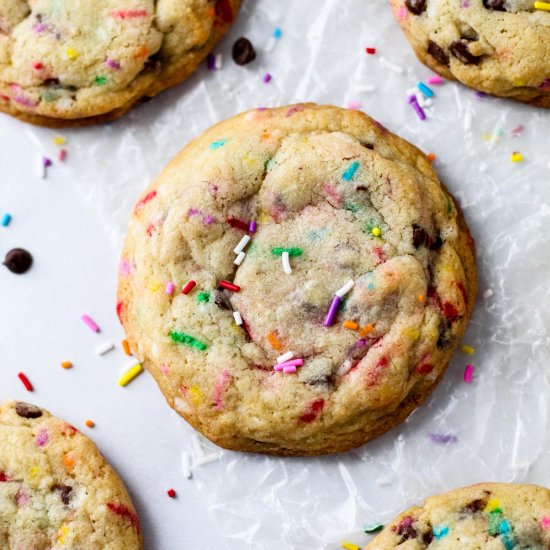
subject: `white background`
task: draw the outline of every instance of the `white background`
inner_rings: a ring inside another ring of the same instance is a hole
[[[224,67],[214,73],[205,70],[114,124],[102,127],[59,132],[34,128],[0,116],[0,216],[9,211],[14,219],[8,228],[0,228],[0,257],[13,247],[26,247],[36,258],[32,271],[20,277],[0,268],[0,401],[10,397],[35,402],[90,434],[128,486],[142,521],[147,549],[212,548],[315,548],[348,535],[358,543],[363,539],[355,533],[365,523],[388,520],[402,508],[434,492],[483,480],[526,481],[549,485],[548,434],[550,290],[550,154],[548,136],[550,113],[500,100],[477,98],[473,92],[450,82],[439,88],[429,120],[420,123],[406,102],[406,90],[431,74],[416,61],[383,0],[246,0],[237,24],[216,51],[224,53]],[[130,208],[144,186],[189,139],[213,123],[249,107],[278,105],[307,100],[344,106],[358,100],[365,111],[428,152],[437,153],[436,166],[446,184],[462,204],[478,245],[481,293],[492,288],[493,298],[479,300],[465,341],[477,349],[472,358],[458,352],[446,378],[427,405],[411,417],[407,423],[364,448],[341,456],[310,460],[282,460],[224,452],[220,460],[196,469],[192,480],[182,479],[180,451],[190,449],[190,429],[168,408],[152,379],[146,373],[123,390],[115,382],[128,361],[119,346],[123,334],[115,314],[118,253]],[[36,156],[57,155],[52,139],[59,134],[68,139],[69,158],[63,166],[56,161],[46,180],[36,178]],[[234,40],[245,34],[256,46],[259,58],[246,68],[236,67],[228,56]],[[444,446],[429,442],[428,433],[456,434],[458,443]],[[476,367],[474,385],[464,385],[461,374],[469,361]],[[284,34],[274,51],[265,51],[274,27],[279,26]],[[101,334],[93,334],[79,319],[86,312],[101,326]],[[30,377],[36,392],[28,395],[16,376],[21,369]],[[108,340],[117,344],[117,350],[99,358],[93,350]],[[381,56],[406,70],[401,75],[382,64]],[[512,164],[509,156],[517,149],[526,157],[523,163]],[[65,372],[59,365],[62,360],[72,360],[74,368]],[[179,497],[170,501],[165,491],[173,486]],[[376,85],[374,93],[361,92],[364,83]],[[376,56],[366,56],[365,46],[378,47]],[[262,84],[265,71],[274,75],[271,84]],[[92,431],[83,425],[88,417],[97,423]]]

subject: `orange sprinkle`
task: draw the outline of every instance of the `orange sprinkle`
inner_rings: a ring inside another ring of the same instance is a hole
[[[96,425],[95,424],[94,421],[93,421],[89,419],[88,418],[85,423],[87,427],[92,428]]]
[[[149,51],[147,47],[143,46],[141,46],[136,52],[134,55],[134,59],[140,59],[145,58],[149,55]]]
[[[75,460],[73,454],[74,453],[66,453],[63,458],[63,462],[66,468],[71,468],[74,466]]]
[[[422,302],[423,304],[425,301],[425,296],[423,294],[419,294],[418,297],[418,301]]]
[[[342,326],[347,329],[353,330],[357,330],[358,328],[358,324],[355,322],[348,320],[347,320],[343,322]]]
[[[282,350],[282,345],[281,343],[274,332],[269,332],[266,336],[267,339],[271,345],[275,350],[280,351]]]
[[[271,136],[271,134],[267,132],[264,132],[260,137],[260,141],[264,141],[269,139]]]
[[[68,361],[64,361],[61,363],[61,367],[65,369],[69,369],[72,368],[73,365],[72,362]]]
[[[121,343],[124,351],[126,355],[130,356],[132,353],[130,349],[128,341],[125,339],[123,339]]]
[[[433,153],[429,153],[427,156],[427,160],[430,162],[432,162],[436,159],[436,155]]]
[[[365,337],[369,335],[374,329],[374,325],[370,324],[367,324],[366,326],[359,330],[359,333],[361,337]]]

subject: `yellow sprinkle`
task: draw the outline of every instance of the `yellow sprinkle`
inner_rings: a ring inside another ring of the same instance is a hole
[[[258,161],[256,158],[251,157],[248,155],[247,155],[242,158],[243,161],[251,166],[257,165]]]
[[[485,511],[490,511],[500,508],[500,501],[497,499],[490,499],[487,504]]]
[[[128,384],[142,372],[143,368],[141,364],[137,362],[137,364],[131,367],[119,378],[118,382],[119,386],[125,387]]]
[[[369,335],[374,329],[374,325],[370,324],[367,324],[367,325],[360,329],[359,332],[359,333],[361,337],[365,337]]]
[[[72,368],[73,365],[72,362],[68,361],[64,361],[61,363],[61,367],[65,369],[69,369]]]
[[[416,329],[412,328],[408,328],[403,331],[403,334],[412,340],[417,340],[420,336],[420,332]]]
[[[518,152],[516,151],[512,153],[511,157],[511,161],[514,162],[519,162],[523,161],[523,156]]]
[[[152,292],[157,292],[161,287],[162,286],[158,283],[151,283],[149,286],[149,290]]]
[[[58,136],[53,139],[53,143],[58,146],[63,145],[67,143],[67,141],[65,138]]]
[[[38,475],[39,471],[39,467],[33,467],[29,472],[31,479],[35,478]]]
[[[381,232],[381,229],[378,227],[373,227],[371,231],[372,234],[377,237],[380,236]]]
[[[73,48],[69,48],[66,52],[66,55],[68,59],[74,60],[78,58],[79,57],[79,53]]]
[[[67,525],[63,524],[59,530],[58,533],[58,541],[61,545],[65,543],[65,538],[69,531],[69,529]]]
[[[353,330],[357,330],[358,329],[358,325],[357,323],[352,321],[347,320],[343,322],[342,326],[347,329]]]
[[[538,1],[535,1],[534,4],[534,8],[537,9],[548,11],[550,11],[550,3]]]
[[[189,391],[191,395],[191,400],[192,402],[195,406],[201,403],[203,400],[202,394],[199,388],[195,385],[194,385],[189,388]]]
[[[472,347],[468,345],[463,345],[461,349],[461,351],[469,355],[473,355],[475,351],[476,350]]]
[[[425,296],[423,294],[419,294],[417,298],[418,298],[418,301],[424,303],[425,301]]]
[[[259,213],[258,218],[257,217],[258,222],[262,223],[271,221],[271,218],[267,212],[263,211]]]
[[[348,542],[342,542],[341,547],[342,548],[345,550],[360,550],[362,549],[358,546],[352,543]]]

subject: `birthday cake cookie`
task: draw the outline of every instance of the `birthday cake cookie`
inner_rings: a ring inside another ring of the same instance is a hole
[[[137,102],[151,98],[163,90],[182,81],[194,71],[225,32],[233,20],[241,0],[97,0],[0,0],[0,110],[28,122],[52,127],[96,123],[115,119],[123,115]]]
[[[424,154],[362,113],[335,107],[301,104],[281,108],[252,110],[212,127],[188,145],[143,194],[134,208],[120,265],[118,313],[134,353],[154,377],[170,405],[204,435],[225,448],[285,455],[311,455],[341,451],[360,445],[397,425],[424,401],[438,383],[468,322],[476,295],[475,246],[459,209],[441,184]]]
[[[550,546],[550,490],[534,485],[522,485],[491,483],[482,483],[428,498],[422,506],[415,506],[404,512],[393,521],[371,542],[366,546],[365,550],[413,549],[418,550],[426,548],[474,550],[547,550]]]
[[[550,57],[546,54],[550,40],[550,4],[531,0],[391,0],[395,15],[420,60],[447,79],[455,79],[474,89],[494,95],[513,99],[544,107],[550,107]]]
[[[129,497],[121,481],[92,442],[73,427],[36,406],[20,402],[8,402],[0,406],[0,548],[18,550],[82,549],[91,550],[137,550],[142,548],[139,520]]]

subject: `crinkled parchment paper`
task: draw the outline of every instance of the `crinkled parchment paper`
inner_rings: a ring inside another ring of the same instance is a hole
[[[69,158],[65,167],[51,167],[71,171],[73,182],[96,212],[112,240],[111,254],[118,254],[130,209],[143,188],[187,141],[212,124],[247,108],[311,101],[347,106],[350,101],[359,101],[363,110],[425,151],[437,154],[435,164],[443,181],[463,207],[477,243],[480,278],[478,303],[464,342],[476,348],[473,357],[458,351],[443,382],[427,403],[398,428],[358,450],[341,455],[314,459],[282,459],[220,451],[218,459],[193,468],[193,478],[233,549],[338,548],[341,539],[363,544],[362,525],[387,521],[405,507],[431,494],[478,481],[497,480],[550,484],[549,437],[550,363],[550,112],[492,98],[483,98],[453,82],[434,87],[436,95],[426,121],[420,121],[407,103],[406,91],[432,74],[416,60],[384,0],[247,0],[230,36],[216,49],[224,61],[221,71],[202,69],[187,82],[136,110],[114,125],[61,132],[69,141]],[[229,57],[234,40],[242,35],[249,37],[259,51],[256,62],[238,68]],[[60,132],[27,127],[45,152],[53,154],[52,138]],[[469,362],[475,366],[474,384],[463,383],[463,370]],[[191,428],[183,445],[196,461]],[[269,52],[271,34],[279,26],[284,35]],[[451,436],[448,443],[434,442],[429,434]],[[523,162],[510,162],[512,151],[522,152]],[[366,55],[365,46],[377,47],[376,55]],[[274,77],[268,85],[262,81],[267,71]],[[175,431],[183,421],[175,418]],[[208,445],[207,455],[217,451]]]

